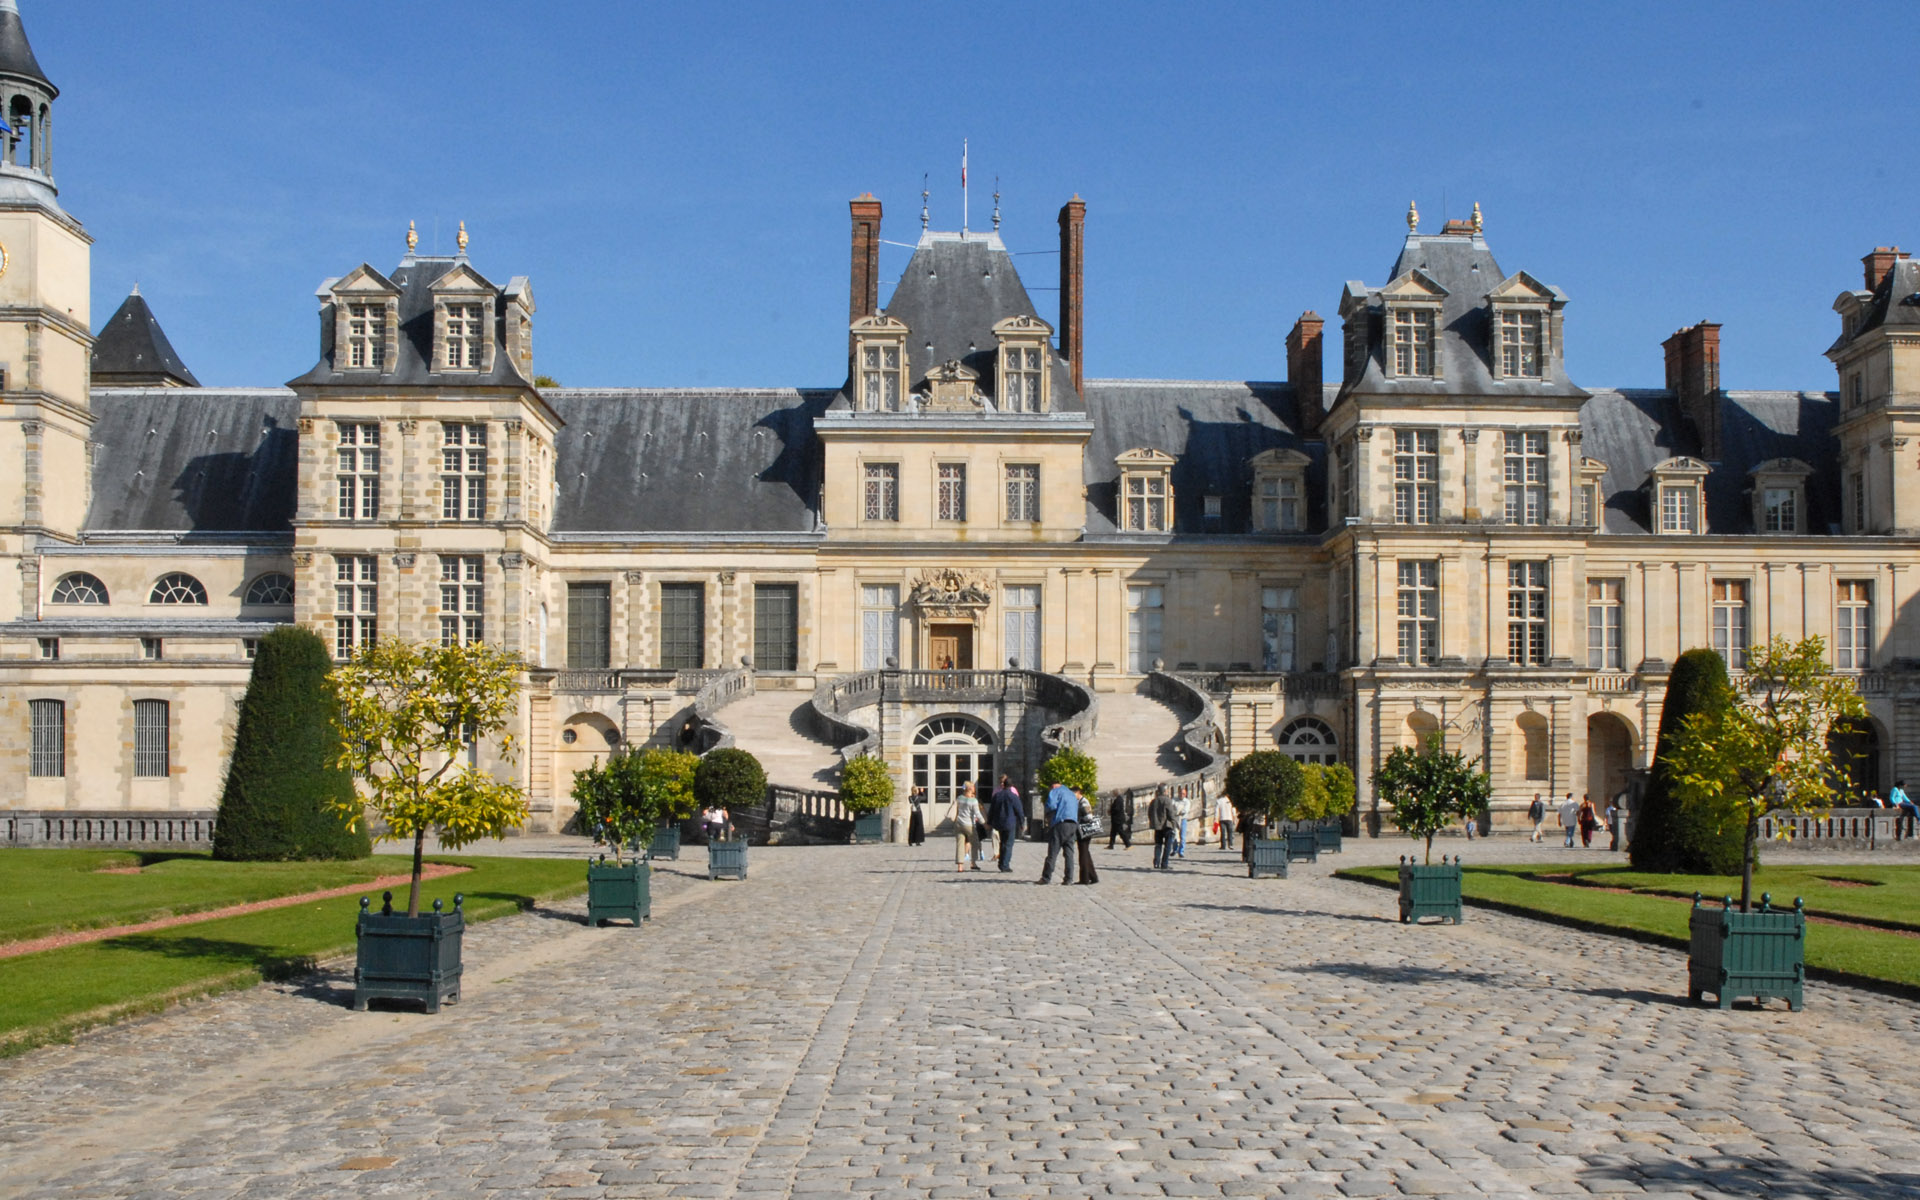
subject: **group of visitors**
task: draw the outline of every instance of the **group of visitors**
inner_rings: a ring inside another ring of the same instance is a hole
[[[729,811],[721,806],[715,805],[703,810],[699,815],[704,835],[709,842],[729,840],[735,834]]]
[[[1603,820],[1587,794],[1576,801],[1572,792],[1568,792],[1557,810],[1558,821],[1564,833],[1564,848],[1573,848],[1577,835],[1583,848],[1591,848],[1593,835],[1602,828],[1610,834],[1609,850],[1620,849],[1619,839],[1622,813],[1616,800],[1608,803]],[[1547,809],[1540,793],[1536,793],[1527,811],[1531,827],[1529,841],[1536,843],[1542,841],[1542,831]]]

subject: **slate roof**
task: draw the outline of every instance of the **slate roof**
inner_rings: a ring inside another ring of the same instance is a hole
[[[1837,397],[1830,393],[1790,391],[1734,391],[1721,394],[1722,457],[1711,464],[1705,485],[1705,532],[1711,534],[1755,533],[1748,472],[1771,458],[1796,457],[1815,469],[1807,483],[1806,531],[1823,535],[1840,522],[1838,444],[1830,434],[1837,415]],[[1653,529],[1648,471],[1665,459],[1681,455],[1698,456],[1698,448],[1685,433],[1671,392],[1655,389],[1596,389],[1581,410],[1582,454],[1608,465],[1601,487],[1605,497],[1604,532],[1618,534],[1646,534]]]
[[[544,389],[542,395],[566,423],[557,436],[558,491],[553,524],[555,534],[628,533],[810,533],[816,529],[823,455],[813,424],[839,393],[828,389],[687,390],[667,389]]]
[[[59,91],[44,74],[29,44],[15,0],[0,0],[0,73],[27,78],[46,86],[55,97]]]
[[[439,374],[433,353],[434,315],[433,284],[458,265],[470,266],[464,257],[433,257],[408,255],[390,275],[379,276],[398,288],[399,339],[394,359],[385,371],[336,370],[331,335],[332,301],[326,302],[322,359],[310,372],[290,382],[292,386],[328,385],[418,387],[531,386],[505,351],[501,330],[510,306],[507,300],[509,289],[495,288],[495,323],[489,333],[496,346],[491,372],[467,371]],[[329,279],[322,290],[338,281]]]
[[[159,530],[192,534],[289,533],[297,491],[297,400],[291,391],[280,389],[96,389],[91,396],[94,418],[93,496],[85,527],[88,532],[115,530]]]
[[[1920,326],[1920,262],[1904,257],[1896,260],[1863,310],[1857,328],[1856,336],[1879,326]]]
[[[153,382],[155,376],[167,377],[182,386],[198,388],[200,383],[180,360],[137,287],[97,334],[91,360],[91,375],[95,386],[115,386],[121,383],[140,384]]]
[[[1293,449],[1311,456],[1307,486],[1309,502],[1308,530],[1318,531],[1324,523],[1323,486],[1324,445],[1298,437],[1294,392],[1290,384],[1226,381],[1086,380],[1086,401],[1095,425],[1084,458],[1088,537],[1135,535],[1119,534],[1117,456],[1133,448],[1151,448],[1173,456],[1174,533],[1179,535],[1244,534],[1252,529],[1251,458],[1269,449]],[[1222,519],[1211,525],[1204,517],[1204,498],[1209,492],[1222,496]],[[1324,402],[1330,404],[1334,389],[1327,387]]]

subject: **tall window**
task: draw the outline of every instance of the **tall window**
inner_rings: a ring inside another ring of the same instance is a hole
[[[1544,331],[1544,314],[1536,312],[1507,312],[1501,314],[1501,340],[1502,372],[1505,377],[1538,378],[1542,377],[1545,358]]]
[[[1004,376],[1006,393],[1001,410],[1011,412],[1041,412],[1041,352],[1038,348],[1010,346],[1004,350]]]
[[[1743,580],[1714,580],[1711,584],[1711,634],[1712,648],[1721,654],[1730,671],[1744,671],[1750,638],[1748,618],[1748,582]]]
[[[440,629],[442,645],[477,644],[484,640],[484,556],[440,555]]]
[[[1598,525],[1597,483],[1582,483],[1576,493],[1577,499],[1576,524],[1585,527],[1592,527]]]
[[[1588,668],[1596,670],[1622,670],[1623,581],[1616,579],[1589,579],[1588,584]]]
[[[898,521],[899,466],[893,463],[869,463],[864,466],[864,519],[870,521]]]
[[[753,664],[758,670],[792,671],[797,669],[797,585],[792,583],[756,584],[754,588]]]
[[[380,501],[380,426],[375,423],[339,423],[337,427],[339,440],[337,484],[338,488],[337,516],[344,520],[374,520],[379,517]]]
[[[603,582],[569,584],[567,588],[567,664],[569,668],[582,669],[606,668],[610,662],[610,611],[611,585]]]
[[[1129,586],[1127,596],[1129,670],[1143,674],[1152,670],[1154,662],[1162,655],[1164,610],[1163,590],[1157,585]]]
[[[1850,475],[1849,484],[1849,503],[1852,519],[1852,533],[1867,533],[1868,525],[1864,472],[1855,472]]]
[[[447,423],[443,425],[442,475],[443,495],[442,519],[484,521],[486,513],[487,427],[483,424]]]
[[[1435,521],[1438,508],[1438,432],[1433,430],[1402,430],[1395,433],[1395,521],[1404,524],[1429,524]]]
[[[478,369],[481,365],[483,337],[483,306],[476,304],[448,304],[447,308],[445,365],[450,368],[463,369]]]
[[[862,349],[862,407],[867,411],[899,411],[901,407],[900,382],[900,347],[892,345],[884,346],[868,345]]]
[[[146,778],[164,778],[170,773],[169,703],[161,700],[135,700],[134,705],[135,729],[134,776]]]
[[[1835,633],[1835,667],[1842,670],[1864,670],[1870,668],[1873,631],[1871,596],[1872,584],[1868,581],[1839,581],[1837,585]]]
[[[1262,611],[1261,618],[1263,669],[1267,671],[1292,671],[1296,669],[1299,610],[1299,591],[1293,587],[1264,587],[1262,591]]]
[[[861,666],[863,670],[875,670],[887,667],[889,660],[898,663],[898,626],[899,588],[894,585],[862,585],[861,590],[862,652]]]
[[[1398,650],[1400,659],[1410,665],[1430,665],[1436,657],[1438,628],[1438,563],[1431,560],[1403,561],[1398,562]]]
[[[1764,530],[1770,533],[1791,533],[1797,531],[1797,508],[1795,490],[1791,488],[1766,488],[1763,493]]]
[[[384,364],[384,336],[385,305],[351,304],[348,309],[349,366],[358,369],[382,369]]]
[[[1039,469],[1038,464],[1008,464],[1006,468],[1006,519],[1011,522],[1036,522],[1040,520]]]
[[[1355,478],[1353,458],[1353,448],[1350,441],[1339,445],[1335,451],[1336,473],[1336,505],[1340,518],[1358,516],[1355,504]]]
[[[1426,310],[1399,310],[1394,315],[1394,345],[1396,374],[1408,376],[1434,376],[1433,345],[1434,313]]]
[[[1041,589],[1037,586],[1007,586],[1004,593],[1005,633],[1005,651],[1008,657],[1017,659],[1020,667],[1031,670],[1038,669],[1040,658],[1040,609]]]
[[[1132,531],[1163,532],[1168,531],[1168,521],[1166,476],[1159,472],[1135,472],[1126,475],[1125,528]]]
[[[336,657],[343,660],[351,657],[356,649],[372,645],[377,635],[378,580],[377,556],[335,556],[336,579],[335,592]]]
[[[1509,634],[1508,659],[1514,665],[1544,666],[1547,658],[1547,563],[1522,561],[1509,563]]]
[[[665,583],[661,584],[660,664],[663,669],[699,669],[704,667],[704,583]]]
[[[938,465],[937,519],[944,521],[966,522],[966,465],[961,463],[943,463]]]
[[[1698,492],[1692,484],[1663,486],[1661,490],[1661,529],[1663,533],[1699,533],[1698,508]]]
[[[30,700],[30,745],[29,776],[56,778],[65,776],[66,740],[65,713],[64,701],[48,699]]]
[[[1510,524],[1541,525],[1545,523],[1547,506],[1546,496],[1547,464],[1546,433],[1537,431],[1527,432],[1506,432],[1504,442],[1505,519]]]

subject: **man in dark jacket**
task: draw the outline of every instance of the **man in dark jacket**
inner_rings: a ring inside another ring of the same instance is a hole
[[[1013,842],[1024,819],[1023,804],[1008,775],[1001,775],[998,788],[991,797],[988,809],[988,822],[999,838],[998,868],[1002,873],[1011,871]]]
[[[1130,791],[1116,790],[1113,794],[1109,811],[1110,827],[1109,850],[1113,849],[1116,837],[1124,842],[1125,848],[1131,850],[1131,835],[1136,815],[1136,803]]]
[[[1154,868],[1163,870],[1170,869],[1177,818],[1174,804],[1165,786],[1161,784],[1148,808],[1148,822],[1154,833]]]

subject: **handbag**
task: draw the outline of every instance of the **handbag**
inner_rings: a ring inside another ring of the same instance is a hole
[[[984,842],[988,839],[988,829],[984,821],[975,821],[973,825],[975,838],[977,841]]]
[[[1084,838],[1092,838],[1100,836],[1105,832],[1103,820],[1097,811],[1090,805],[1083,805],[1083,809],[1079,823],[1079,837]]]

